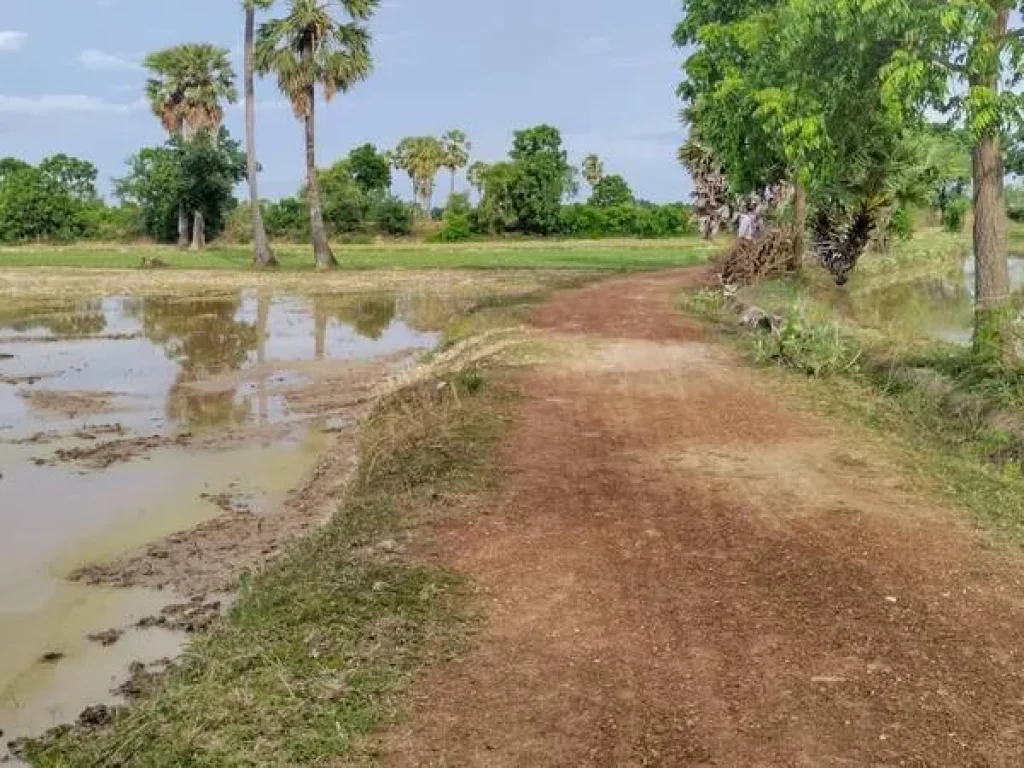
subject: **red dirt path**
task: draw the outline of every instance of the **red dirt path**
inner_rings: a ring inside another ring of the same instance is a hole
[[[915,497],[873,440],[790,407],[764,380],[672,307],[679,288],[699,278],[699,272],[685,271],[608,282],[557,296],[532,316],[537,328],[586,339],[572,359],[534,369],[522,378],[523,401],[504,446],[502,488],[495,501],[440,532],[440,554],[479,585],[487,623],[467,656],[431,670],[416,687],[413,717],[389,738],[386,764],[396,766],[1024,766],[1024,567],[984,544],[960,515]]]

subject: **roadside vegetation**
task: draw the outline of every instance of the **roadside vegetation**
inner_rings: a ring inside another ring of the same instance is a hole
[[[709,319],[738,342],[754,362],[762,366],[802,374],[796,377],[784,374],[776,381],[781,388],[795,390],[801,400],[876,429],[904,451],[909,472],[953,498],[987,524],[1024,541],[1024,366],[995,362],[980,365],[966,341],[970,331],[970,298],[941,307],[941,316],[935,316],[935,289],[966,293],[964,267],[970,244],[964,236],[929,230],[887,253],[871,255],[845,289],[838,291],[825,271],[814,266],[797,276],[780,275],[741,289],[734,299],[726,299],[719,288],[711,287],[682,297],[681,309]],[[931,322],[963,321],[963,342],[943,341],[928,334]],[[749,325],[741,325],[738,318],[744,312]],[[960,306],[961,318],[949,308]]]

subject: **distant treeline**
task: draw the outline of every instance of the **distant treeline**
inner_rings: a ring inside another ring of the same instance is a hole
[[[444,146],[443,141],[420,137],[404,141],[394,152],[383,152],[367,143],[317,174],[325,223],[332,237],[357,240],[379,236],[419,236],[448,242],[488,236],[517,235],[580,238],[623,237],[659,238],[691,234],[695,231],[689,206],[681,203],[658,205],[637,199],[622,175],[604,175],[600,159],[590,155],[581,170],[569,164],[560,133],[548,125],[517,132],[508,159],[492,164],[474,163],[467,174],[473,194],[452,193],[443,207],[430,207],[436,175],[447,166],[454,177],[458,168],[445,165],[445,152],[423,159]],[[114,180],[114,203],[105,202],[96,191],[97,169],[90,162],[58,154],[34,166],[14,158],[0,159],[0,241],[7,244],[85,240],[177,242],[180,206],[203,213],[207,236],[244,244],[251,239],[250,211],[233,196],[237,185],[245,179],[245,157],[238,143],[222,128],[216,136],[188,142],[172,139],[162,146],[145,148],[129,158],[127,174]],[[270,238],[306,243],[310,236],[310,219],[305,186],[293,196],[261,204],[265,225]],[[408,172],[419,200],[413,204],[392,195],[393,169]],[[584,182],[591,191],[585,202],[577,202]]]

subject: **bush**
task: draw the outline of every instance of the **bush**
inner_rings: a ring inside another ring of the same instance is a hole
[[[914,223],[912,213],[905,207],[900,207],[893,210],[891,216],[889,224],[889,232],[895,237],[906,242],[913,237],[914,231]]]
[[[473,235],[472,227],[469,215],[465,213],[453,212],[449,211],[444,214],[441,228],[437,235],[437,239],[442,242],[458,242],[471,239]]]
[[[655,205],[647,203],[602,207],[589,204],[575,204],[562,207],[558,231],[562,236],[574,238],[592,238],[634,236],[645,238],[677,237],[695,232],[688,206],[680,204]]]
[[[104,242],[136,240],[147,237],[141,210],[133,205],[108,206],[100,202],[87,205],[83,210],[84,228],[84,237]]]
[[[34,167],[26,166],[5,175],[0,182],[0,241],[12,243],[44,240],[69,241],[85,235],[87,227],[87,218],[84,214],[85,204],[75,199],[51,177]]]
[[[414,215],[412,207],[408,204],[396,198],[391,197],[386,199],[378,206],[376,214],[377,226],[381,233],[394,236],[407,236],[412,233],[414,225]]]
[[[755,345],[755,358],[762,363],[770,362],[798,370],[815,377],[824,377],[856,370],[861,356],[859,348],[843,334],[837,323],[813,323],[803,318],[795,308],[791,308],[781,329],[776,333],[758,338]]]
[[[305,200],[295,197],[290,197],[274,202],[264,203],[263,214],[265,226],[269,237],[299,241],[307,241],[310,236],[310,221],[308,207]]]
[[[963,232],[968,212],[970,208],[970,201],[964,196],[959,196],[949,201],[942,213],[942,226],[948,232],[956,234]],[[1024,220],[1024,215],[1019,219],[1014,218],[1014,209],[1011,209],[1010,215],[1015,221]],[[1024,214],[1024,210],[1020,213]]]

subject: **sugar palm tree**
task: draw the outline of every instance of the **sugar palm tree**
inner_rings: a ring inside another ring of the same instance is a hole
[[[443,166],[449,170],[451,175],[450,195],[455,195],[456,171],[468,165],[472,144],[463,130],[453,129],[444,133],[441,139],[444,155]]]
[[[223,104],[236,102],[235,75],[230,63],[229,50],[208,44],[185,44],[155,52],[146,58],[145,63],[151,74],[146,86],[146,94],[152,109],[171,136],[189,142],[200,133],[215,134],[222,122],[224,113]],[[201,211],[195,211],[192,248],[197,250],[205,244],[205,222]],[[186,212],[183,205],[179,207],[179,245],[188,244],[188,224]]]
[[[412,181],[414,196],[423,215],[429,218],[432,208],[437,172],[445,165],[446,155],[442,142],[432,136],[420,136],[418,137],[408,137],[400,141],[391,154],[392,163],[397,169],[405,171]]]
[[[329,244],[324,223],[317,180],[315,156],[315,100],[318,85],[327,102],[340,92],[345,92],[368,76],[372,67],[369,30],[362,24],[371,17],[379,0],[288,0],[288,12],[285,17],[267,22],[261,26],[256,44],[256,70],[262,74],[273,73],[277,78],[279,89],[289,99],[296,117],[303,121],[305,129],[306,185],[311,221],[311,233],[316,265],[320,270],[336,266],[337,262]],[[336,7],[347,18],[341,22],[332,14]]]
[[[258,166],[255,147],[255,63],[255,19],[257,10],[269,8],[274,0],[242,0],[245,16],[244,47],[244,78],[246,151],[247,157],[247,174],[249,187],[254,266],[269,267],[278,265],[276,259],[270,247],[262,217],[258,180]]]
[[[481,161],[476,161],[467,170],[467,179],[471,187],[477,191],[478,199],[483,197],[484,178],[488,168],[487,164]]]

